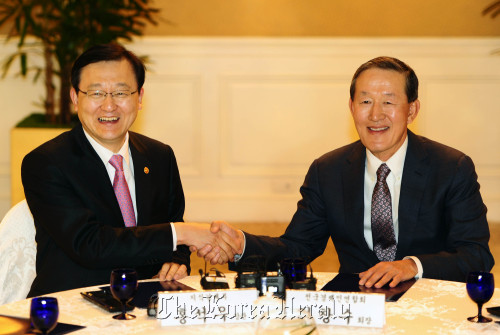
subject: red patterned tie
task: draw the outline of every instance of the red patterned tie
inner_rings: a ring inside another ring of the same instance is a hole
[[[136,226],[135,214],[127,182],[126,181],[123,169],[123,157],[120,155],[113,155],[109,162],[116,170],[114,179],[113,184],[114,191],[119,204],[120,208],[124,221],[126,227],[131,227]]]
[[[372,232],[374,251],[381,262],[382,261],[394,261],[396,253],[396,243],[394,229],[392,219],[392,214],[391,195],[386,180],[390,170],[384,162],[377,170],[377,181],[372,195],[371,218]]]

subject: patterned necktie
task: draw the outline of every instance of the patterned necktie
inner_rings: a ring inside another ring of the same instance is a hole
[[[394,229],[392,219],[392,214],[391,195],[386,180],[390,170],[384,162],[377,170],[377,181],[372,195],[371,218],[372,232],[374,251],[380,261],[394,261],[396,253],[396,243]]]
[[[120,155],[113,155],[109,162],[116,170],[115,173],[113,184],[114,191],[119,204],[123,219],[126,227],[131,227],[136,226],[135,214],[127,182],[126,181],[123,169],[123,157]]]

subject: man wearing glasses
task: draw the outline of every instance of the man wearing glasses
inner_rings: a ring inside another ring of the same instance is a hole
[[[81,124],[40,146],[25,157],[22,166],[22,179],[26,198],[35,221],[37,246],[36,275],[29,297],[79,287],[108,283],[112,268],[135,267],[141,279],[158,275],[162,279],[180,279],[188,273],[190,253],[187,246],[203,247],[208,244],[221,252],[222,258],[234,251],[224,241],[224,234],[212,234],[207,225],[182,222],[185,204],[182,186],[174,153],[169,146],[129,130],[141,108],[144,93],[145,67],[135,55],[117,44],[92,46],[74,62],[71,75],[72,88],[70,95]]]

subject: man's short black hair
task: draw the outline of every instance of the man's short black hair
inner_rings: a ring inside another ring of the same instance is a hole
[[[130,63],[134,71],[138,87],[137,90],[140,91],[145,81],[145,65],[135,54],[118,44],[112,43],[108,44],[102,44],[93,46],[88,49],[79,56],[74,63],[71,72],[71,83],[73,88],[78,92],[79,90],[80,77],[82,68],[90,64],[105,61],[117,61],[125,59]]]

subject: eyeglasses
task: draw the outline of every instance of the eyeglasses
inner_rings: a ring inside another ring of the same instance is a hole
[[[131,96],[133,94],[138,92],[137,90],[132,92],[131,92],[127,90],[120,90],[112,92],[106,92],[99,90],[90,90],[86,92],[81,90],[78,91],[84,94],[89,98],[95,101],[103,101],[110,94],[112,98],[116,100],[121,100],[119,101],[125,100]]]

